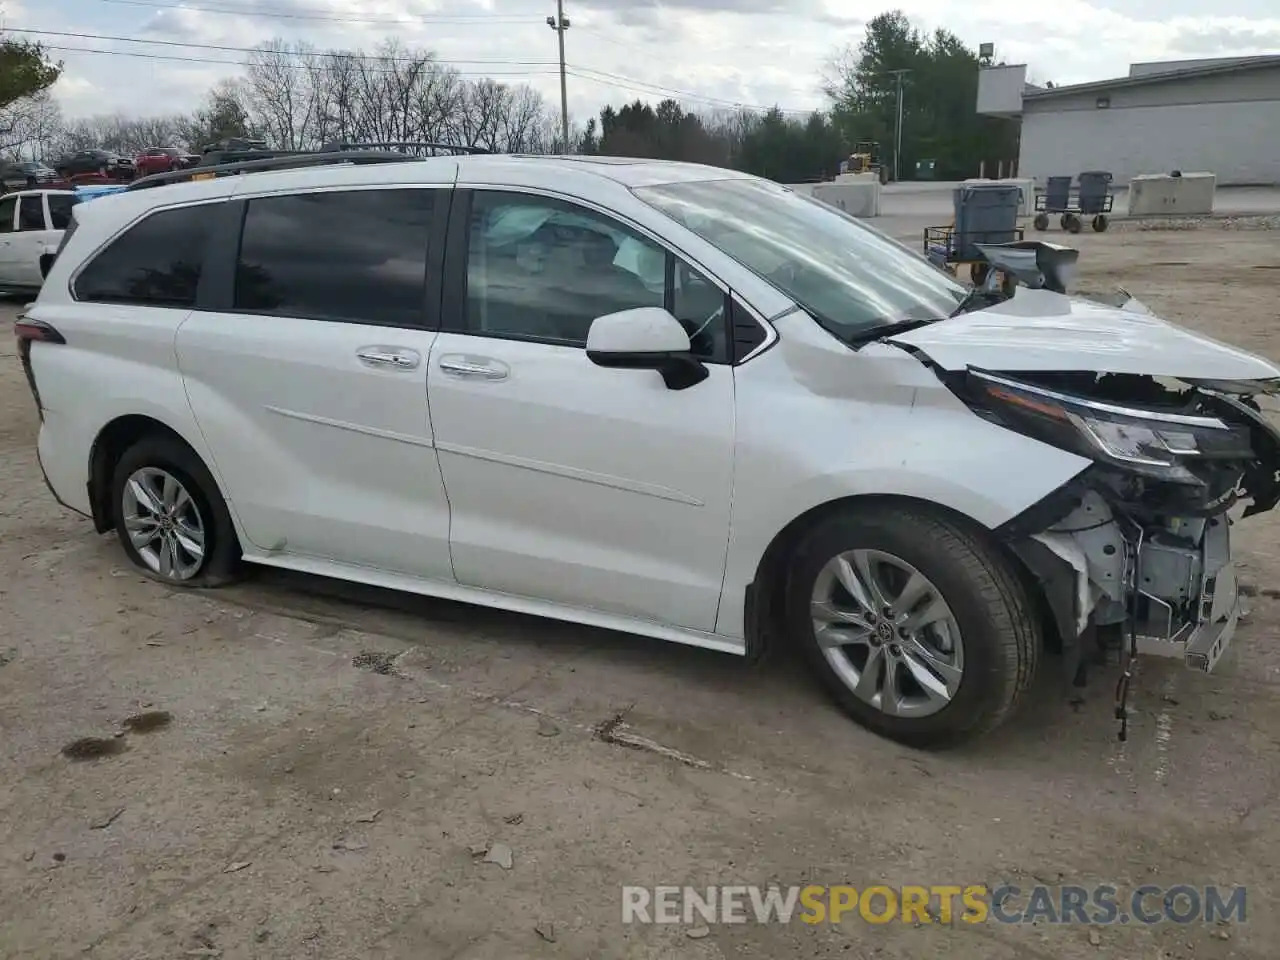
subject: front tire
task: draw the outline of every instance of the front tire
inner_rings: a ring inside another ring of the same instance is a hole
[[[217,586],[237,579],[241,552],[228,509],[211,474],[197,455],[178,440],[155,435],[140,440],[123,454],[113,472],[111,495],[117,534],[126,553],[136,566],[153,578],[172,586],[195,587]]]
[[[860,724],[888,738],[916,747],[942,747],[978,737],[1006,719],[1034,678],[1042,643],[1029,600],[1009,562],[974,532],[951,520],[920,508],[853,508],[825,520],[804,538],[792,560],[787,595],[788,633],[799,640],[807,660],[839,705]]]

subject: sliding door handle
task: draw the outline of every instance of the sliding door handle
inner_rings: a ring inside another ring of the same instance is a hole
[[[421,361],[420,355],[415,351],[384,347],[367,347],[359,350],[356,355],[363,363],[374,366],[406,370],[411,370],[417,368]]]
[[[440,369],[447,374],[458,377],[491,380],[502,380],[508,376],[508,368],[497,361],[486,359],[474,359],[454,355],[442,357],[439,362]]]

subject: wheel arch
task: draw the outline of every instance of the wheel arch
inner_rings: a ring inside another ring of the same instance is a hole
[[[112,474],[119,459],[132,446],[146,436],[159,436],[169,438],[187,447],[194,456],[205,462],[199,451],[180,431],[152,416],[141,414],[128,414],[114,418],[100,429],[91,446],[88,467],[88,492],[92,518],[97,532],[104,533],[112,528],[115,522],[114,509],[110,494]]]
[[[784,606],[788,580],[787,565],[804,536],[829,517],[849,509],[877,506],[888,509],[898,506],[944,518],[986,541],[1008,560],[1040,617],[1049,628],[1043,632],[1052,649],[1060,649],[1061,641],[1046,593],[1038,577],[1010,544],[976,519],[952,507],[937,502],[902,494],[874,493],[841,497],[813,506],[790,521],[771,540],[761,557],[744,599],[747,656],[758,660],[774,645],[782,642]]]

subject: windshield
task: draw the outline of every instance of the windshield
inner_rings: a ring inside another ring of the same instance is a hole
[[[728,254],[795,300],[829,331],[846,342],[874,328],[905,321],[939,319],[949,317],[964,298],[965,288],[908,248],[832,206],[765,181],[747,178],[663,184],[634,190],[637,196]]]

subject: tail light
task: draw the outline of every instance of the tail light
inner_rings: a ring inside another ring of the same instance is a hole
[[[14,331],[18,341],[18,350],[21,364],[39,414],[42,424],[44,420],[43,405],[36,382],[30,358],[32,342],[41,342],[56,344],[65,344],[65,339],[60,332],[49,323],[21,314],[14,323]]]
[[[21,342],[44,342],[60,344],[66,343],[65,339],[58,330],[46,322],[20,314],[14,324],[14,333]]]

